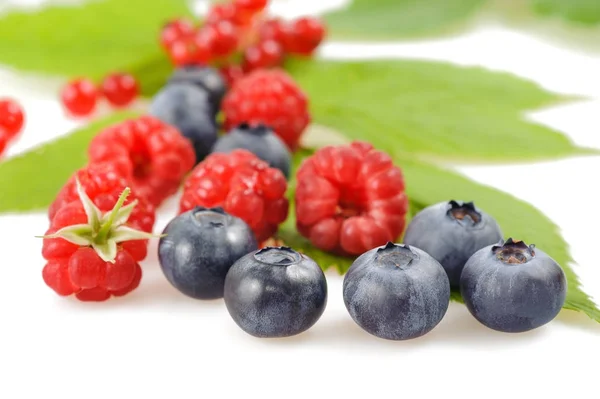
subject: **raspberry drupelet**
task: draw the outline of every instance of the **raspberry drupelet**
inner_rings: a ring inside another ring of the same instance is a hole
[[[113,296],[121,296],[130,292],[138,286],[141,280],[142,272],[138,262],[145,258],[147,251],[147,239],[153,237],[151,233],[135,230],[135,223],[129,221],[138,203],[137,199],[125,205],[130,191],[127,187],[113,204],[112,208],[107,212],[103,212],[90,198],[81,184],[76,178],[75,182],[78,200],[64,205],[56,211],[44,239],[42,254],[47,261],[42,273],[45,283],[61,296],[75,295],[77,299],[84,301],[103,301]]]
[[[184,184],[184,191],[180,204],[180,214],[197,206],[210,207],[222,207],[226,212],[242,219],[251,227],[258,241],[262,242],[270,237],[277,231],[278,227],[287,217],[289,204],[285,194],[287,187],[286,179],[280,170],[273,168],[250,152],[245,150],[235,150],[228,154],[216,153],[209,156],[194,169]]]
[[[156,206],[169,196],[176,192],[184,176],[195,165],[195,154],[194,149],[190,141],[181,135],[177,129],[152,117],[144,116],[138,119],[125,122],[108,128],[94,138],[88,150],[90,163],[113,163],[122,176],[132,184],[132,188],[139,197],[147,199],[151,204]]]
[[[408,204],[402,172],[384,152],[376,150],[368,143],[354,142],[349,145],[334,147],[324,147],[303,162],[297,173],[297,186],[295,196],[297,227],[300,233],[306,237],[317,247],[323,250],[345,255],[358,255],[387,242],[396,240],[404,230]]]

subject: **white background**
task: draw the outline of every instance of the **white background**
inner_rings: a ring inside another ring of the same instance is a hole
[[[491,331],[478,324],[462,305],[452,304],[443,322],[427,336],[409,342],[390,342],[372,337],[355,326],[344,308],[341,296],[342,278],[333,272],[327,274],[330,293],[328,306],[321,320],[310,331],[295,338],[263,341],[244,334],[230,319],[222,301],[201,302],[184,297],[168,284],[158,268],[155,242],[143,266],[145,275],[140,288],[125,298],[96,304],[57,297],[42,281],[41,242],[32,236],[43,233],[48,225],[44,213],[0,216],[0,246],[3,255],[0,270],[0,398],[90,398],[329,397],[517,397],[597,397],[597,378],[600,355],[600,326],[573,312],[563,312],[554,323],[529,333],[509,335]],[[483,17],[464,33],[442,39],[375,45],[329,43],[322,48],[322,57],[402,57],[446,60],[465,65],[479,65],[513,73],[536,81],[551,91],[585,96],[590,99],[532,113],[527,116],[564,132],[580,145],[600,148],[600,48],[579,47],[572,42],[559,44],[540,35],[508,28]],[[600,156],[523,165],[457,168],[475,180],[503,189],[537,206],[559,225],[571,248],[585,290],[600,301],[600,269],[598,263],[598,228],[600,224],[598,180]],[[63,81],[22,74],[0,68],[0,96],[14,96],[26,107],[28,122],[22,138],[7,153],[13,155],[67,132],[79,124],[64,117],[56,97]],[[334,1],[277,2],[275,10],[288,16],[323,9]],[[176,198],[161,208],[157,229],[161,229],[176,212]],[[12,0],[20,5],[41,1]]]

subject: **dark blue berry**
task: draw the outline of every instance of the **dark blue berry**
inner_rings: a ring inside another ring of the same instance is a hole
[[[208,95],[205,91],[191,84],[179,83],[174,83],[166,86],[154,96],[149,113],[162,121],[178,128],[183,135],[192,141],[196,154],[196,161],[200,162],[209,154],[217,139],[217,133],[218,129],[212,113]]]
[[[248,253],[256,250],[258,246],[253,233],[247,224],[240,219],[227,214],[220,208],[209,209],[198,207],[178,216],[169,223],[164,231],[165,237],[161,238],[159,244],[159,259],[162,270],[171,284],[181,292],[191,297],[199,299],[215,299],[223,296],[224,284],[226,275],[231,266],[240,258]]]
[[[403,242],[421,249],[429,254],[439,262],[445,269],[452,287],[459,287],[460,277],[463,268],[468,259],[477,251],[486,246],[496,243],[503,238],[500,228],[493,218],[478,208],[471,202],[458,202],[453,201],[439,203],[424,209],[414,217],[407,228]]]
[[[450,296],[450,288],[447,276],[440,264],[425,252],[417,248],[402,244],[389,243],[385,246],[370,250],[356,259],[345,276],[343,286],[343,296],[346,307],[354,321],[366,331],[378,337],[393,340],[404,340],[419,337],[432,330],[442,319],[448,308]]]
[[[291,166],[291,155],[287,147],[275,133],[269,128],[263,125],[250,126],[247,124],[241,124],[226,134],[219,138],[212,152],[217,152],[228,153],[236,149],[245,149],[251,152],[274,168],[278,168],[288,179]]]
[[[523,241],[514,241],[509,238],[506,242],[484,248],[475,253],[468,261],[464,268],[460,283],[461,294],[469,310],[478,321],[490,328],[505,332],[522,332],[534,329],[547,323],[554,319],[561,309],[565,301],[567,290],[567,282],[562,268],[549,256],[533,246],[527,246]]]
[[[237,261],[230,270],[226,278],[224,299],[228,310],[234,321],[247,333],[257,337],[285,337],[295,335],[305,331],[315,324],[325,310],[327,299],[327,286],[325,277],[321,269],[312,259],[284,246],[279,248],[269,247],[245,256]]]
[[[226,93],[227,89],[227,84],[217,69],[210,67],[190,65],[176,69],[169,79],[169,84],[174,83],[188,83],[193,84],[207,92],[209,96],[211,107],[213,111],[213,115],[215,115],[219,112],[222,100]]]

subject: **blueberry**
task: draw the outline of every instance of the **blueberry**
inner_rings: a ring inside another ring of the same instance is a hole
[[[533,246],[528,246],[522,241],[513,241],[510,237],[506,242],[488,246],[475,253],[468,261],[464,268],[460,283],[461,293],[467,307],[476,319],[489,328],[505,332],[525,332],[541,326],[553,320],[561,309],[565,301],[567,289],[567,283],[563,270],[551,257]]]
[[[223,297],[225,277],[230,267],[240,258],[248,253],[256,250],[258,246],[252,231],[245,222],[224,212],[221,208],[210,209],[198,207],[178,216],[169,223],[164,231],[165,237],[161,238],[159,244],[159,261],[164,274],[172,285],[184,294],[197,299],[214,299]]]
[[[404,340],[419,337],[432,330],[442,319],[448,308],[450,296],[450,288],[447,276],[442,267],[437,261],[420,249],[403,244],[394,244],[390,242],[387,245],[370,250],[357,258],[348,271],[343,281],[343,296],[346,307],[354,321],[366,331],[378,337],[393,340]]]
[[[227,308],[234,321],[246,332],[257,337],[286,337],[304,332],[316,323],[325,309],[327,300],[327,285],[325,277],[319,266],[310,258],[286,247],[268,247],[255,252],[248,254],[236,262],[227,274],[224,297]]]
[[[460,277],[463,268],[468,259],[477,251],[486,246],[496,243],[503,238],[500,228],[493,218],[478,208],[471,202],[458,202],[453,201],[439,203],[424,209],[414,217],[407,228],[403,242],[421,249],[428,253],[439,262],[445,269],[452,287],[459,287]]]
[[[280,169],[285,176],[289,178],[291,163],[291,155],[287,147],[279,137],[269,128],[260,124],[252,127],[247,124],[242,124],[233,129],[227,134],[219,138],[212,152],[219,152],[228,153],[236,149],[245,149],[250,151],[273,167]]]
[[[210,100],[211,107],[213,111],[213,115],[216,115],[220,109],[222,100],[226,93],[227,89],[227,84],[217,69],[209,67],[191,65],[176,69],[169,79],[169,84],[174,83],[188,83],[193,84],[207,92]]]
[[[178,128],[183,135],[192,141],[196,154],[197,163],[203,160],[210,152],[217,139],[217,126],[211,111],[211,107],[207,93],[203,90],[191,84],[174,83],[164,87],[161,91],[156,94],[150,107],[149,113],[163,121]]]

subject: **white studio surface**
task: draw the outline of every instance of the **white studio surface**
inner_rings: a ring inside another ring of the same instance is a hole
[[[328,307],[319,322],[305,334],[289,339],[261,340],[245,334],[231,320],[222,301],[201,302],[183,296],[168,284],[158,266],[155,241],[151,246],[149,256],[142,264],[145,275],[140,287],[127,297],[98,304],[82,303],[56,296],[42,281],[41,241],[33,236],[44,232],[48,223],[44,213],[0,216],[0,237],[3,259],[0,273],[0,398],[247,398],[461,397],[505,398],[550,397],[597,398],[597,363],[600,358],[600,326],[573,312],[563,312],[554,322],[536,331],[515,335],[498,333],[481,326],[462,305],[452,303],[444,320],[430,334],[409,342],[390,342],[372,337],[355,325],[345,310],[341,294],[342,278],[333,271],[327,273],[329,292]],[[586,97],[590,99],[531,113],[528,117],[564,132],[580,145],[600,148],[600,50],[588,52],[494,24],[482,23],[452,37],[387,44],[326,44],[319,55],[328,58],[419,58],[449,61],[465,65],[479,65],[533,79],[549,90]],[[596,175],[600,168],[600,157],[585,157],[523,165],[457,167],[461,172],[478,181],[502,189],[535,205],[560,226],[571,250],[585,290],[600,302],[600,269],[597,256],[600,194]],[[57,93],[64,81],[31,76],[0,68],[0,96],[14,96],[24,105],[28,117],[25,133],[7,154],[12,156],[69,131],[82,123],[64,118]],[[295,1],[276,3],[277,10],[290,15],[323,8],[334,1]],[[157,232],[175,215],[177,199],[172,199],[159,210]],[[12,4],[38,3],[42,1],[12,0]]]

